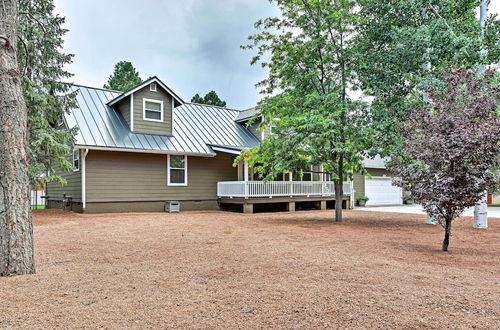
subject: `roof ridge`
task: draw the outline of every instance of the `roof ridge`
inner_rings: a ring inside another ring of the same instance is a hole
[[[226,110],[241,112],[242,110],[235,109],[212,105],[199,103],[195,102],[185,102],[185,104],[190,104],[203,106],[208,107],[212,107],[221,109]]]
[[[100,90],[112,92],[119,93],[123,93],[120,91],[109,89],[97,87],[95,87],[79,84],[66,82],[64,83],[70,85],[75,86],[87,88]]]

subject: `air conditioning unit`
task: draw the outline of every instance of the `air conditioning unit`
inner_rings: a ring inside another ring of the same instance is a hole
[[[180,212],[180,202],[178,201],[166,201],[165,204],[165,212],[173,213],[177,213]]]

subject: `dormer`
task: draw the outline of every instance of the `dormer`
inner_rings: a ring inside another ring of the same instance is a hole
[[[164,135],[172,135],[172,109],[184,103],[175,93],[156,77],[152,77],[140,84],[124,92],[120,95],[109,102],[108,105],[119,111],[129,125],[131,132]]]

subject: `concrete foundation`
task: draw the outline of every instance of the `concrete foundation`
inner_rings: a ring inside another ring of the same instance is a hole
[[[250,214],[254,213],[253,212],[253,204],[246,203],[244,204],[243,205],[243,213]]]

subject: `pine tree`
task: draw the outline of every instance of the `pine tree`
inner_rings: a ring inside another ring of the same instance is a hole
[[[216,92],[212,90],[212,91],[208,92],[204,97],[202,97],[198,94],[196,94],[192,97],[191,102],[196,103],[210,105],[222,107],[226,107],[226,102],[220,99],[220,98]]]
[[[62,81],[73,76],[63,67],[72,62],[72,54],[64,54],[61,50],[63,43],[63,37],[67,30],[62,27],[65,19],[55,14],[53,0],[19,0],[21,14],[18,23],[20,39],[18,43],[18,59],[24,75],[22,79],[22,88],[28,111],[28,128],[30,173],[30,180],[32,185],[45,181],[53,180],[64,182],[59,176],[41,176],[41,174],[52,173],[55,167],[65,170],[72,169],[68,158],[73,143],[74,131],[65,127],[62,121],[63,113],[75,106],[75,95],[70,89],[70,85]]]
[[[141,83],[142,79],[140,78],[139,74],[134,67],[131,62],[125,61],[120,61],[115,65],[114,72],[109,76],[107,84],[104,85],[104,88],[120,91],[124,91],[129,89]]]

